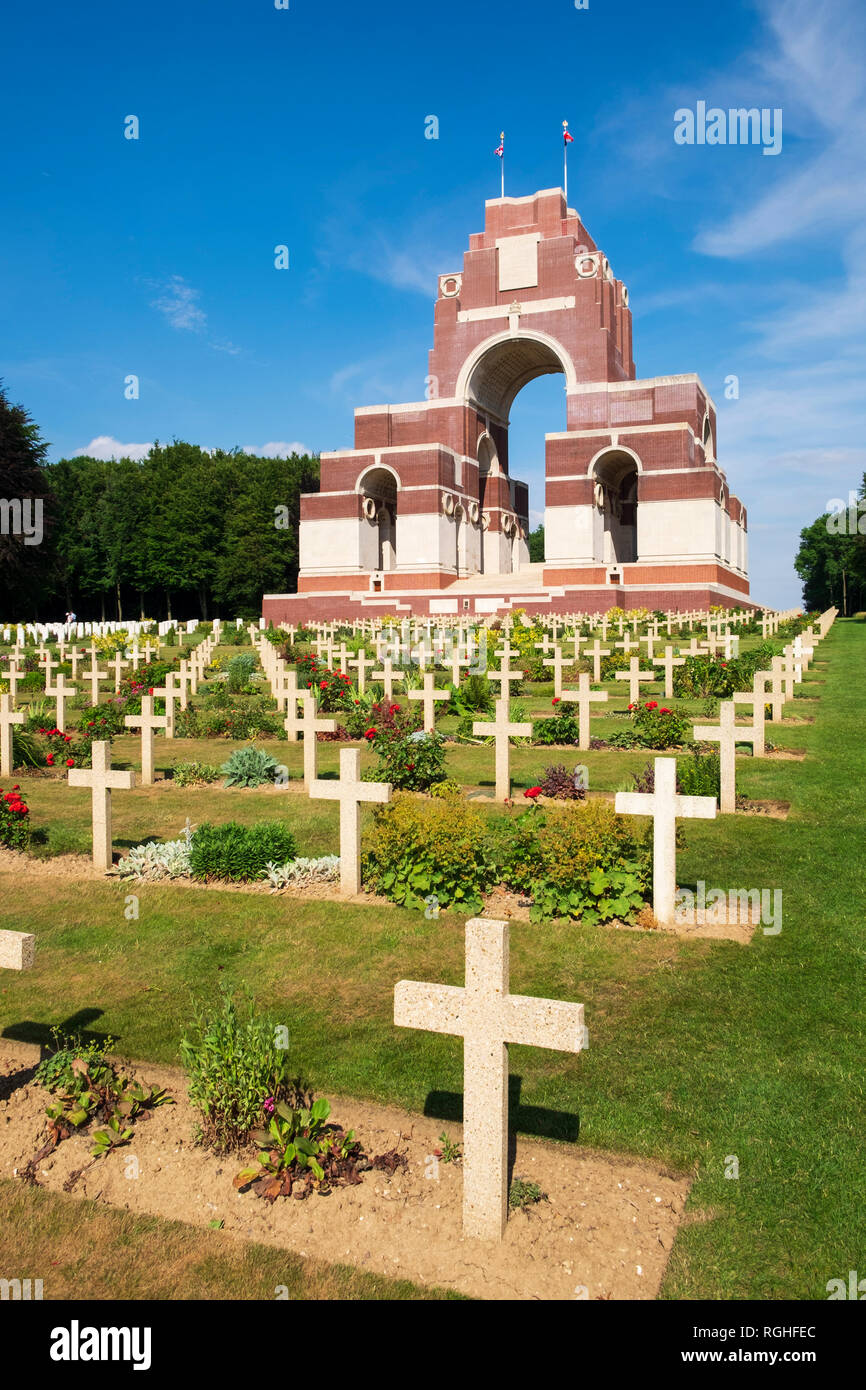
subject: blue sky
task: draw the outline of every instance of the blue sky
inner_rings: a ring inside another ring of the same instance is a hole
[[[269,0],[71,6],[51,1],[9,9],[4,20],[4,166],[0,189],[0,377],[40,424],[54,459],[77,452],[143,452],[153,439],[185,438],[206,446],[334,449],[352,444],[353,406],[423,398],[437,272],[458,268],[470,233],[482,229],[484,198],[498,196],[497,135],[506,130],[506,192],[520,196],[561,182],[561,120],[570,121],[569,198],[631,292],[638,376],[698,371],[720,408],[718,459],[749,511],[753,596],[782,607],[800,601],[792,561],[799,529],[858,483],[864,471],[864,312],[866,308],[866,8],[857,0],[730,0],[723,6],[684,0],[590,0],[586,11],[567,0],[363,4],[297,0],[281,11]],[[774,157],[753,146],[678,146],[673,141],[674,110],[709,105],[783,108],[783,149]],[[549,376],[523,390],[512,413],[512,471],[530,480],[533,512],[543,509],[543,433],[565,427],[562,380]],[[290,269],[273,268],[277,244],[289,246]],[[124,117],[140,120],[139,140],[124,140]],[[124,379],[139,376],[140,399],[125,400]],[[739,400],[724,400],[725,378],[739,377]],[[439,140],[424,139],[428,115],[439,117]]]

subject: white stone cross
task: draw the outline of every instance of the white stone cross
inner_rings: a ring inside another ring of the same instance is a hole
[[[689,647],[679,647],[679,655],[683,657],[690,657],[694,658],[700,655],[706,655],[707,651],[706,644],[702,643],[697,638],[692,637]]]
[[[581,672],[578,679],[578,689],[564,691],[561,698],[564,702],[576,704],[578,713],[579,749],[588,751],[590,744],[590,732],[591,702],[607,702],[609,694],[605,691],[591,691],[590,686],[590,679],[588,673]]]
[[[152,785],[154,778],[154,730],[167,728],[167,715],[158,716],[154,714],[154,700],[152,696],[146,695],[141,698],[141,715],[129,715],[124,718],[125,727],[141,730],[141,739],[142,785]]]
[[[364,694],[366,687],[366,671],[376,666],[376,659],[367,657],[365,648],[361,647],[358,652],[356,657],[348,662],[349,667],[357,668],[357,688],[360,694]]]
[[[180,709],[185,711],[188,707],[188,688],[191,684],[192,679],[190,669],[190,662],[185,658],[180,660],[179,665],[178,676],[180,696]]]
[[[508,1043],[527,1045],[577,1053],[585,1044],[584,1008],[581,1004],[510,994],[509,923],[475,917],[465,925],[465,987],[402,980],[395,985],[394,1025],[463,1037],[464,1052],[463,1151],[463,1234],[472,1238],[500,1241],[505,1231],[508,1209]]]
[[[132,789],[136,783],[133,771],[111,770],[111,741],[96,741],[91,745],[92,769],[70,769],[68,775],[69,786],[90,786],[92,793],[92,855],[94,867],[102,871],[108,871],[112,863],[111,789]]]
[[[593,680],[596,684],[600,682],[600,660],[602,656],[609,656],[611,653],[610,649],[603,648],[596,637],[592,647],[587,647],[584,653],[584,658],[591,657],[593,661]]]
[[[771,684],[768,692],[772,710],[772,717],[774,722],[782,721],[783,716],[783,708],[785,701],[785,695],[783,669],[784,664],[781,657],[773,657],[771,661]]]
[[[167,739],[175,739],[175,716],[174,705],[180,698],[177,673],[170,671],[165,678],[165,687],[153,688],[153,696],[159,696],[165,699],[165,710],[166,720],[165,735]]]
[[[452,640],[450,659],[452,682],[455,687],[459,687],[463,668],[468,667],[471,663],[471,659],[468,654],[463,654],[459,635]]]
[[[384,697],[389,704],[393,702],[393,685],[395,678],[399,678],[399,673],[395,673],[390,655],[382,658],[382,669],[371,673],[371,680],[383,683]]]
[[[318,774],[317,759],[318,742],[317,732],[337,732],[337,721],[333,719],[318,719],[316,700],[311,691],[298,693],[290,704],[284,724],[290,740],[295,742],[299,731],[303,734],[303,777],[308,793]],[[302,713],[299,718],[295,707],[298,700],[301,704]]]
[[[40,660],[43,667],[45,678],[45,693],[49,695],[49,689],[54,669],[60,664],[54,660],[49,650],[44,650],[44,659],[40,654]]]
[[[97,670],[96,662],[91,661],[89,671],[85,671],[85,684],[90,680],[90,702],[93,705],[99,705],[99,682],[108,679],[108,671],[103,671]]]
[[[615,650],[622,650],[625,656],[629,657],[631,651],[639,651],[640,643],[632,640],[632,637],[626,632],[623,636],[623,640],[614,643]]]
[[[754,732],[753,745],[753,756],[762,758],[765,754],[765,708],[767,701],[767,682],[773,680],[770,672],[755,672],[753,679],[753,690],[749,692],[735,692],[732,697],[734,705],[749,705],[752,709],[752,724]]]
[[[9,686],[9,694],[14,702],[17,697],[17,686],[19,681],[24,677],[25,673],[19,669],[16,661],[13,657],[10,661],[9,669],[1,674],[0,677],[8,682]]]
[[[122,679],[122,671],[130,664],[123,659],[122,651],[118,650],[109,665],[113,665],[114,671],[115,691],[119,690]]]
[[[715,797],[683,796],[676,793],[676,758],[655,757],[654,762],[654,793],[616,792],[615,812],[636,815],[650,815],[653,819],[653,912],[660,925],[673,923],[676,886],[676,818],[697,818],[714,819],[718,811]]]
[[[616,680],[629,681],[629,705],[637,705],[640,699],[640,684],[655,680],[655,672],[641,672],[640,667],[640,659],[634,656],[630,658],[629,671],[618,671],[614,673]]]
[[[46,687],[46,695],[56,700],[56,728],[62,733],[66,733],[65,714],[65,704],[67,699],[74,698],[77,694],[77,688],[73,685],[67,685],[63,674],[58,674],[55,687]]]
[[[451,695],[447,691],[435,689],[435,673],[428,669],[424,675],[424,684],[422,689],[410,689],[407,697],[411,700],[423,702],[424,730],[428,733],[433,733],[435,729],[435,702],[449,699]]]
[[[495,719],[491,721],[473,721],[473,733],[480,735],[492,735],[495,742],[495,795],[497,800],[504,801],[510,797],[510,736],[519,737],[532,737],[532,723],[509,722],[509,701],[507,697],[501,697],[495,701]]]
[[[278,709],[289,715],[293,711],[299,696],[296,669],[281,669],[273,679],[272,690]],[[289,741],[296,741],[296,734],[289,732]]]
[[[22,725],[25,721],[25,715],[23,711],[15,712],[12,706],[12,696],[8,693],[3,693],[0,697],[0,775],[7,777],[12,776],[13,766],[13,725]]]
[[[571,664],[564,656],[560,646],[553,647],[554,656],[543,658],[543,665],[554,669],[554,696],[562,699],[562,673],[564,668]]]
[[[520,681],[524,678],[522,670],[513,670],[510,665],[510,658],[519,654],[518,649],[512,647],[506,639],[504,646],[495,652],[496,658],[501,660],[501,666],[499,671],[488,669],[487,673],[488,679],[492,682],[498,682],[500,687],[500,698],[507,698],[510,692],[510,684],[514,681]]]
[[[361,834],[361,803],[382,803],[390,801],[392,793],[391,784],[360,781],[360,750],[343,748],[340,752],[340,781],[315,779],[308,786],[310,798],[336,800],[340,803],[340,877],[341,893],[346,896],[357,895],[361,890],[361,867],[360,856]]]
[[[664,697],[670,700],[673,696],[673,668],[685,665],[685,657],[674,657],[672,645],[667,645],[664,650],[664,657],[652,656],[653,664],[664,667],[665,684],[664,689]]]
[[[733,700],[726,700],[720,704],[720,722],[718,726],[694,726],[694,738],[699,741],[719,743],[720,771],[720,811],[726,814],[734,813],[736,808],[735,756],[737,742],[746,742],[754,744],[756,733],[754,726],[737,728],[735,724],[735,706]]]

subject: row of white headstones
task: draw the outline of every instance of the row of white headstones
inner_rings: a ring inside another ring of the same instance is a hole
[[[513,995],[510,991],[509,923],[476,917],[465,926],[465,984],[461,987],[402,980],[395,985],[394,1025],[462,1037],[464,1049],[463,1162],[463,1229],[466,1237],[500,1241],[506,1228],[508,1205],[508,1045],[514,1043],[576,1053],[586,1044],[583,1004]],[[617,793],[616,811],[653,817],[654,839],[653,904],[656,917],[663,922],[672,916],[676,873],[675,829],[677,817],[715,818],[716,799],[676,795],[676,758],[656,758],[653,794]],[[333,797],[340,802],[341,848],[358,855],[361,800],[387,801],[392,793],[389,784],[360,783],[358,750],[342,750],[340,783],[317,783],[309,794]],[[103,829],[110,814],[110,792],[119,776],[131,787],[134,774],[110,771],[109,744],[95,744],[92,775],[84,774],[76,782],[92,786],[94,801],[94,836],[98,820]],[[35,938],[24,934],[0,932],[0,965],[23,970],[34,963]],[[833,609],[822,616],[810,644],[799,644],[800,677],[836,615]]]

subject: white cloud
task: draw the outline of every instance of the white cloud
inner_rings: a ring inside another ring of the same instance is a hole
[[[276,458],[288,457],[293,454],[304,455],[310,455],[313,451],[305,444],[298,442],[271,441],[261,446],[246,445],[242,447],[244,453],[261,457]]]
[[[144,458],[152,447],[152,443],[123,443],[110,436],[97,436],[91,440],[89,444],[75,450],[71,457],[83,455],[106,461],[113,459],[128,458],[138,461]]]
[[[203,332],[207,324],[207,316],[197,303],[201,296],[201,292],[191,286],[179,275],[173,275],[161,287],[161,292],[158,298],[152,301],[152,306],[161,312],[173,328],[196,332]]]

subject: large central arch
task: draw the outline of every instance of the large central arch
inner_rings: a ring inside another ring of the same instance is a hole
[[[564,373],[566,391],[573,390],[577,383],[573,361],[561,343],[549,335],[533,330],[500,333],[485,340],[468,356],[462,367],[457,380],[456,395],[477,410],[496,417],[498,423],[507,424],[510,408],[518,392],[530,381],[545,374]]]

